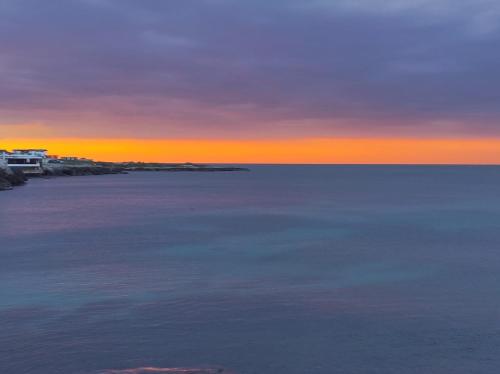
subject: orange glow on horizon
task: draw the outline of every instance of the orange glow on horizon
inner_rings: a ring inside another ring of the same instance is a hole
[[[500,139],[403,139],[383,138],[379,139],[333,138],[292,139],[278,140],[218,140],[202,139],[198,140],[178,139],[89,139],[66,138],[27,139],[0,139],[0,149],[27,148],[47,148],[52,155],[85,157],[102,161],[186,162],[217,163],[296,163],[385,164],[500,164]]]

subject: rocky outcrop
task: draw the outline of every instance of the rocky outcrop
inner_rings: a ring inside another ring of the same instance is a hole
[[[224,165],[195,164],[190,162],[182,163],[156,163],[134,162],[127,162],[118,164],[108,163],[98,163],[104,166],[111,166],[109,165],[121,166],[124,170],[131,171],[152,171],[175,172],[216,172],[239,171],[250,171],[249,168]]]
[[[117,167],[90,166],[62,166],[64,167],[45,169],[44,171],[44,175],[49,176],[76,176],[95,175],[118,174],[124,174],[126,173],[123,168]]]
[[[152,164],[132,163],[126,164],[104,163],[97,163],[89,165],[62,165],[44,166],[43,173],[36,175],[30,175],[30,177],[40,176],[44,177],[61,176],[75,176],[96,175],[119,174],[127,174],[128,171],[152,171],[175,172],[212,172],[235,171],[250,171],[246,168],[227,166],[216,166],[193,164],[189,163],[181,164]],[[21,170],[13,171],[8,168],[4,169],[0,169],[0,191],[13,189],[12,187],[21,185],[25,183],[27,178]]]
[[[125,166],[125,170],[136,171],[152,171],[175,172],[216,172],[239,171],[250,171],[250,169],[242,167],[226,166],[216,166],[185,163],[186,164],[163,165],[149,165],[133,164]]]
[[[4,177],[3,173],[0,170],[0,191],[12,190],[12,185],[8,179]]]
[[[251,171],[247,168],[233,167],[213,167],[195,168],[173,167],[135,167],[131,168],[126,168],[126,170],[133,171],[151,171],[174,172],[215,172],[236,171]]]
[[[15,186],[19,186],[25,184],[27,179],[25,175],[20,170],[13,171],[10,169],[0,169],[0,191],[5,190],[9,190]]]
[[[49,177],[52,176],[76,176],[95,175],[118,174],[126,174],[126,171],[119,167],[86,166],[63,166],[65,167],[51,168],[44,169],[43,174],[37,175],[32,175],[32,177],[41,176]],[[0,191],[11,190],[13,187],[22,185],[26,183],[27,178],[23,172],[19,170],[14,171],[8,168],[4,169],[0,169]]]

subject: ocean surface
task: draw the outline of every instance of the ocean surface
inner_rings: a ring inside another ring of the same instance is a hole
[[[252,166],[252,172],[206,173],[133,173],[125,175],[32,179],[27,186],[0,194],[0,374],[51,374],[152,373],[173,372],[173,368],[207,368],[206,372],[251,374],[469,374],[498,373],[500,369],[500,167],[392,166]]]

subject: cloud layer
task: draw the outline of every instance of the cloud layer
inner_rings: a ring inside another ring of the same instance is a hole
[[[500,49],[500,6],[494,1],[406,0],[307,0],[53,0],[3,0],[0,4],[0,137],[3,124],[8,124],[11,133],[16,124],[35,123],[61,135],[69,136],[188,137],[232,137],[375,136],[500,136]]]

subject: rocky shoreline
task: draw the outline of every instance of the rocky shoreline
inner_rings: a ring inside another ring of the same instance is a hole
[[[119,166],[125,171],[152,171],[175,172],[217,172],[240,171],[250,171],[250,169],[243,167],[238,167],[226,165],[215,166],[211,165],[190,163],[188,162],[180,164],[160,163],[126,162],[128,163],[107,163],[101,162],[97,165],[103,166],[114,167]]]
[[[54,177],[95,175],[126,174],[130,171],[146,172],[216,172],[239,171],[249,171],[249,169],[240,167],[199,165],[190,163],[182,164],[153,164],[131,163],[106,163],[102,162],[91,165],[59,165],[55,167],[44,168],[42,172],[35,174],[25,175],[22,171],[18,170],[14,171],[8,168],[0,169],[0,191],[10,190],[14,187],[24,185],[30,177]]]
[[[36,174],[26,175],[20,170],[11,170],[10,168],[0,169],[0,191],[12,190],[14,187],[26,184],[29,178],[38,177],[47,177],[70,176],[100,175],[115,174],[126,174],[126,171],[122,168],[116,168],[96,166],[88,166],[84,167],[63,167],[55,169],[45,169],[42,173]]]
[[[116,167],[90,166],[80,166],[76,167],[67,167],[48,169],[44,170],[43,176],[76,176],[97,175],[120,174],[127,174],[124,168]]]
[[[16,186],[20,186],[26,183],[27,179],[23,172],[19,171],[13,171],[9,169],[0,169],[0,191],[6,190],[10,190]]]
[[[234,171],[250,171],[246,168],[234,167],[207,167],[197,168],[175,167],[134,167],[132,168],[125,168],[124,171],[151,171],[174,172],[213,172]]]

